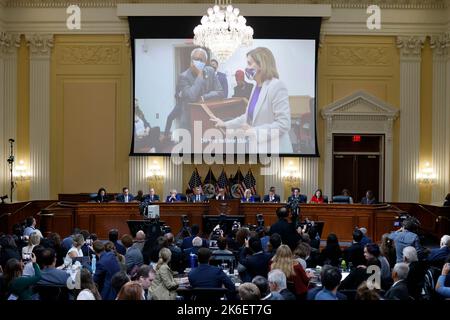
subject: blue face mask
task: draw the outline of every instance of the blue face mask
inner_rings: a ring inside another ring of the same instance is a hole
[[[205,67],[205,63],[201,61],[197,60],[193,60],[193,63],[196,68],[201,71],[203,71],[204,67]]]
[[[245,74],[249,80],[253,80],[254,77],[256,73],[256,69],[254,68],[246,68],[245,70]]]

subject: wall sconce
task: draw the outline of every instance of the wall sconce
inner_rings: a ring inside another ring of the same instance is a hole
[[[285,169],[282,174],[282,176],[284,180],[292,183],[297,182],[300,180],[300,175],[297,167],[295,167],[292,161],[289,161],[288,165]]]
[[[26,181],[30,180],[31,176],[31,175],[28,169],[25,165],[25,162],[22,160],[20,160],[18,164],[18,165],[15,166],[13,173],[14,179],[18,181]]]
[[[431,185],[435,183],[436,179],[436,175],[434,172],[433,168],[431,167],[430,166],[429,162],[427,162],[426,161],[425,166],[417,175],[417,180],[419,183],[420,184]]]
[[[164,173],[161,168],[157,162],[158,161],[153,161],[152,165],[149,166],[148,171],[146,178],[149,180],[160,180],[164,177]]]

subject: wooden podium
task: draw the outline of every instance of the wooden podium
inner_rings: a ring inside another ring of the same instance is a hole
[[[214,116],[224,121],[227,121],[235,118],[245,113],[248,101],[246,98],[240,97],[227,99],[211,101],[207,101],[202,103],[189,103],[190,108],[191,124],[191,128],[194,128],[194,121],[202,121],[202,128],[203,132],[210,128],[214,128],[215,122],[209,120]]]
[[[240,205],[240,199],[219,200],[213,199],[209,201],[209,215],[218,215],[222,214],[231,215],[235,215],[239,213]]]

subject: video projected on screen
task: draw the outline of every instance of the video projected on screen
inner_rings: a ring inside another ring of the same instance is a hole
[[[191,154],[205,153],[220,154],[243,154],[316,155],[315,127],[316,41],[312,40],[255,39],[251,47],[240,47],[227,61],[220,61],[210,51],[196,46],[189,39],[135,39],[135,80],[134,154],[161,154],[168,155],[176,153]]]

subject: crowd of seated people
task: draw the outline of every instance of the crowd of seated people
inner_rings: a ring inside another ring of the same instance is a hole
[[[226,188],[218,188],[216,193],[208,196],[204,194],[201,185],[191,189],[186,189],[185,194],[180,193],[175,189],[170,190],[169,195],[162,197],[155,193],[155,189],[150,186],[149,191],[146,195],[142,190],[138,190],[136,196],[129,192],[129,187],[123,187],[122,193],[115,195],[108,195],[105,188],[100,188],[96,194],[92,194],[90,201],[99,203],[114,202],[121,202],[123,203],[136,202],[148,205],[162,201],[171,203],[176,202],[185,202],[200,203],[207,202],[211,199],[222,200],[229,200],[234,198],[233,195],[227,193]],[[320,188],[316,190],[309,201],[307,195],[301,193],[300,187],[293,187],[286,201],[288,203],[296,202],[300,204],[308,203],[313,204],[340,203],[351,204],[355,203],[348,189],[343,189],[341,193],[330,198],[324,194]],[[262,196],[256,194],[250,189],[245,189],[240,196],[240,201],[247,203],[261,202],[268,203],[282,203],[281,196],[276,193],[276,188],[272,185],[266,194]],[[368,189],[365,195],[358,203],[363,204],[376,204],[378,203],[373,192]],[[448,200],[445,201],[444,206],[448,204]]]
[[[222,231],[216,240],[204,234],[198,225],[186,226],[176,235],[159,228],[138,231],[134,237],[128,234],[121,234],[115,229],[110,230],[108,239],[99,239],[87,230],[76,229],[62,241],[59,235],[51,234],[43,238],[35,222],[27,218],[34,231],[24,238],[24,228],[20,233],[15,225],[13,234],[0,234],[0,300],[165,300],[188,299],[193,295],[205,292],[211,297],[219,294],[223,299],[236,300],[438,300],[450,298],[450,235],[442,235],[439,248],[431,250],[423,247],[418,236],[418,221],[410,217],[405,218],[400,229],[384,235],[380,243],[372,242],[364,228],[356,228],[353,232],[353,241],[345,249],[334,233],[327,234],[326,245],[322,248],[309,231],[295,224],[285,206],[277,211],[278,221],[267,229],[255,229],[250,226],[236,226],[227,234]]]

